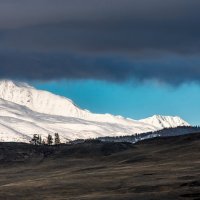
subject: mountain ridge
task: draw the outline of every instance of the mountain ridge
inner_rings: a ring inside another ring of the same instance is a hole
[[[137,133],[141,133],[158,130],[163,128],[181,126],[189,126],[189,124],[180,118],[168,116],[155,116],[145,119],[139,120],[135,120],[109,114],[96,114],[80,108],[75,105],[73,101],[65,97],[58,96],[46,91],[38,90],[31,86],[25,83],[15,82],[8,80],[2,80],[0,83],[0,141],[20,141],[27,142],[31,138],[33,134],[40,134],[45,138],[49,133],[52,134],[58,132],[61,136],[62,141],[66,141],[68,139],[85,139],[103,136],[110,136],[131,135]],[[162,121],[162,126],[156,122],[156,119]]]
[[[149,117],[145,119],[140,120],[138,120],[142,122],[151,124],[161,128],[167,128],[172,127],[170,128],[176,127],[177,124],[179,124],[179,126],[190,126],[190,124],[185,121],[178,116],[169,116],[155,115],[151,116],[153,117]]]

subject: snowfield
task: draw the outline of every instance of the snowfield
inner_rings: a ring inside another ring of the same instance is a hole
[[[75,139],[84,139],[108,136],[132,135],[136,133],[141,133],[159,130],[164,128],[182,126],[188,126],[190,125],[179,117],[163,116],[156,115],[152,117],[138,121],[108,114],[95,114],[85,110],[81,109],[77,106],[69,99],[50,93],[50,92],[38,90],[24,83],[18,83],[7,80],[2,80],[0,83],[0,141],[29,142],[33,134],[40,134],[44,139],[49,134],[59,133],[62,142]]]

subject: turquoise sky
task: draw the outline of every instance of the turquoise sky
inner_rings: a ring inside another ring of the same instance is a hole
[[[177,115],[194,125],[200,124],[200,85],[193,83],[187,84],[183,84],[177,87],[150,82],[140,83],[133,82],[119,83],[114,83],[101,81],[87,80],[82,81],[80,80],[61,80],[63,81],[40,82],[34,82],[32,83],[36,88],[50,91],[50,92],[70,98],[80,107],[98,113],[111,113],[115,115],[120,115],[136,119],[144,118],[155,114],[168,115]]]
[[[200,124],[200,43],[200,11],[200,0],[172,0],[164,2],[160,0],[101,0],[97,1],[91,0],[56,0],[36,0],[32,1],[22,0],[0,0],[0,22],[0,79],[11,79],[30,82],[37,88],[47,90],[60,95],[68,97],[81,107],[97,113],[110,113],[136,119],[144,118],[155,114],[168,115],[178,115],[193,125]]]

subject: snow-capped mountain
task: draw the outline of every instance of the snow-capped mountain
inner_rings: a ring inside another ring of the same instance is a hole
[[[95,114],[79,108],[69,99],[50,93],[50,92],[38,90],[24,83],[19,83],[7,80],[0,81],[0,141],[13,141],[28,142],[33,134],[41,134],[45,139],[49,132],[52,134],[58,132],[63,142],[67,140],[82,138],[82,139],[109,136],[131,135],[137,133],[141,133],[158,130],[167,127],[188,126],[189,124],[180,118],[176,117],[153,116],[153,117],[141,120],[134,120],[108,114]]]
[[[70,99],[56,95],[46,91],[37,90],[25,83],[19,83],[7,80],[2,80],[4,81],[0,81],[0,98],[20,105],[25,106],[33,111],[45,114],[61,116],[66,117],[73,117],[92,121],[116,123],[117,122],[125,124],[130,123],[130,121],[120,116],[115,116],[108,114],[100,115],[102,114],[93,114],[86,110],[81,109],[73,103]]]
[[[161,129],[166,128],[173,128],[179,126],[191,126],[188,123],[179,117],[177,116],[173,117],[171,116],[167,116],[155,115],[151,117],[144,119],[138,121],[142,122],[147,123],[157,127]]]

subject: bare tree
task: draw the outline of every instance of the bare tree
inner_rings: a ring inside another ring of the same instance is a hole
[[[60,138],[58,133],[55,133],[55,143],[54,141],[55,145],[59,145],[61,142],[60,143]]]
[[[47,143],[48,145],[52,145],[53,143],[53,139],[52,135],[49,134],[47,138]]]
[[[34,145],[38,145],[41,144],[40,141],[41,136],[37,135],[39,134],[34,134],[32,139],[31,139],[30,143]]]
[[[42,141],[42,145],[45,145],[46,143],[44,139]]]

